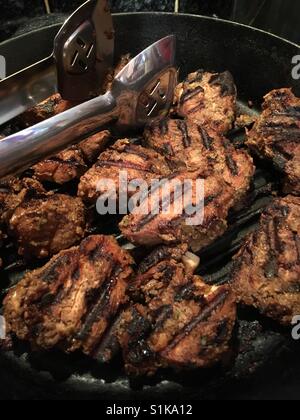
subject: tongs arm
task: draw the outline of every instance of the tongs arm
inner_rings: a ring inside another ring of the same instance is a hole
[[[0,141],[0,178],[13,174],[19,173],[45,158],[50,156],[73,144],[77,143],[86,136],[96,131],[105,125],[118,118],[118,108],[110,91],[108,93],[86,102],[20,132],[5,138]]]

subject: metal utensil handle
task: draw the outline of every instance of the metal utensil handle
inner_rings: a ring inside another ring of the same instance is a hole
[[[4,124],[22,113],[29,108],[42,101],[57,92],[57,81],[55,64],[52,56],[51,56],[1,81],[0,82],[0,125]]]
[[[100,96],[75,107],[40,123],[8,137],[0,141],[0,178],[23,171],[38,162],[66,148],[72,144],[77,143],[84,137],[110,122],[116,117],[118,117],[118,109],[115,101],[110,92],[102,96]]]

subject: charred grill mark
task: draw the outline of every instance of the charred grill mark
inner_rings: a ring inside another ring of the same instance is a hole
[[[155,332],[163,327],[165,323],[173,314],[173,310],[172,305],[165,305],[157,309],[153,314],[153,316],[156,320],[153,333],[154,332]]]
[[[276,277],[278,275],[279,267],[277,257],[277,253],[281,251],[281,246],[278,235],[278,230],[277,232],[278,227],[277,223],[272,218],[269,222],[263,225],[263,229],[268,246],[269,250],[266,253],[267,260],[264,267],[265,276],[269,279]]]
[[[232,174],[232,175],[237,176],[239,175],[238,167],[236,162],[234,160],[231,155],[227,154],[226,155],[226,164]]]
[[[49,158],[43,162],[48,163],[57,163],[59,164],[72,166],[79,167],[83,166],[82,164],[77,161],[75,157],[67,159],[63,159],[57,156],[56,156]]]
[[[184,103],[193,98],[200,93],[204,93],[204,89],[200,86],[197,87],[193,89],[187,89],[182,95],[180,99],[180,104],[181,106],[185,104]]]
[[[226,164],[232,175],[237,176],[239,175],[239,170],[237,164],[231,155],[231,151],[229,148],[229,146],[226,140],[224,142],[224,146],[225,158]]]
[[[165,155],[167,155],[173,157],[175,156],[175,153],[173,148],[171,144],[169,143],[165,143],[164,142],[163,147],[162,153]]]
[[[144,274],[161,262],[164,260],[166,260],[170,259],[171,255],[171,250],[168,248],[164,247],[159,249],[154,252],[140,264],[139,268],[139,272],[140,274]]]
[[[214,145],[214,141],[213,138],[209,136],[206,130],[200,126],[198,126],[198,130],[202,140],[204,146],[207,150],[212,151],[214,150],[213,143]]]
[[[294,106],[289,106],[285,108],[284,112],[282,112],[276,113],[276,115],[292,117],[293,118],[300,118],[300,107],[298,106],[292,107]]]
[[[109,304],[111,297],[112,292],[118,280],[118,276],[122,270],[120,265],[116,264],[113,268],[113,273],[109,274],[103,282],[97,295],[100,298],[93,304],[88,308],[88,315],[84,322],[80,331],[77,337],[78,339],[83,341],[87,339],[89,335],[90,331],[95,323],[101,318],[107,318],[109,314],[105,314],[105,311]],[[95,347],[102,337],[96,337],[97,341],[94,344]]]
[[[148,155],[135,147],[131,145],[129,145],[125,147],[123,151],[124,153],[134,155],[142,158],[147,161],[151,159],[150,158],[149,155]]]
[[[297,262],[300,263],[300,239],[296,232],[293,233],[293,234],[296,247],[297,253]]]
[[[180,198],[181,197],[183,192],[182,189],[182,185],[178,186],[177,186],[170,196],[170,201],[168,195],[167,197],[162,199],[159,204],[158,214],[150,213],[139,221],[134,228],[135,232],[137,232],[144,228],[144,227],[155,219],[160,214],[167,209],[168,206],[174,204],[176,200]],[[190,191],[191,187],[190,185],[186,190],[188,190],[186,192]]]
[[[175,296],[175,301],[178,302],[182,302],[184,299],[185,301],[196,300],[202,302],[204,301],[204,298],[199,296],[197,298],[195,295],[195,289],[196,291],[195,285],[191,282],[179,289]]]
[[[160,132],[163,135],[167,135],[169,130],[168,121],[166,118],[164,118],[160,120],[158,124]]]
[[[187,110],[187,114],[192,114],[196,112],[205,108],[205,103],[202,101],[199,103],[194,107]]]
[[[68,267],[71,263],[71,256],[67,255],[64,255],[54,261],[45,269],[43,271],[41,274],[41,278],[43,282],[49,283],[54,282],[58,278],[60,274],[60,270],[62,270],[66,267]]]
[[[113,161],[98,161],[97,166],[98,167],[116,167],[122,169],[130,169],[142,172],[146,172],[151,173],[153,172],[151,170],[144,167],[142,165],[138,165],[138,164],[126,161],[117,161],[119,162]]]
[[[220,86],[221,88],[221,96],[225,97],[226,96],[234,96],[236,93],[236,89],[231,74],[228,72],[212,75],[208,83],[212,86]]]
[[[151,324],[148,319],[143,316],[133,307],[131,310],[131,316],[132,318],[130,322],[126,327],[127,330],[129,335],[135,337],[143,339],[150,335],[152,330],[151,325]]]
[[[167,352],[174,349],[184,338],[188,336],[199,323],[208,321],[208,320],[215,310],[217,310],[220,306],[224,304],[226,300],[229,295],[229,291],[223,291],[217,295],[212,301],[208,303],[208,306],[196,317],[179,332],[172,341],[166,348],[163,353]]]
[[[184,121],[179,120],[177,123],[177,126],[179,130],[182,134],[183,144],[184,148],[189,148],[187,147],[191,146],[191,139],[188,132],[188,128],[186,122]]]

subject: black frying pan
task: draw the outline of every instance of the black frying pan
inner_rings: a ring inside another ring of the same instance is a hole
[[[165,372],[149,381],[142,380],[128,381],[118,362],[110,366],[102,366],[80,355],[65,356],[59,353],[39,354],[28,353],[25,347],[17,348],[14,353],[0,353],[0,398],[59,398],[82,399],[88,398],[103,399],[186,399],[247,398],[299,398],[300,375],[299,348],[296,343],[289,339],[289,332],[280,330],[277,326],[251,312],[240,313],[234,348],[238,348],[238,355],[226,370],[220,368],[177,375],[173,373]],[[295,93],[300,95],[300,82],[292,79],[292,58],[300,53],[299,46],[267,33],[237,24],[205,17],[156,13],[115,15],[117,56],[128,52],[135,54],[151,43],[168,34],[175,33],[178,39],[178,61],[182,76],[201,67],[207,70],[230,70],[234,75],[241,102],[246,103],[250,100],[258,107],[264,94],[274,88],[293,87]],[[8,74],[15,72],[50,54],[54,37],[59,28],[58,24],[10,40],[0,45],[0,54],[6,57]]]

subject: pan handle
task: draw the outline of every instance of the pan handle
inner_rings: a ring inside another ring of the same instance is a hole
[[[110,92],[86,102],[13,135],[7,137],[0,141],[0,178],[19,173],[27,169],[36,163],[80,141],[85,137],[100,129],[105,125],[118,118],[119,114],[118,108],[115,100]]]

